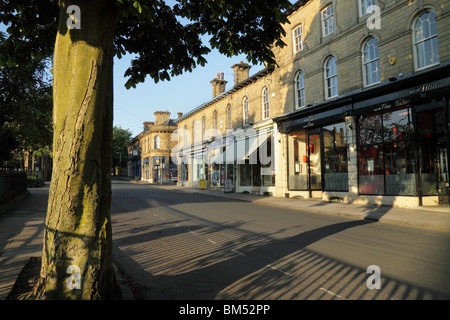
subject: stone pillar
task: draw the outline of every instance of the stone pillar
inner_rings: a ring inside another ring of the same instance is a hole
[[[346,129],[348,149],[348,202],[352,202],[356,200],[358,196],[358,176],[357,153],[357,134],[355,116],[349,116],[345,118],[347,131]]]

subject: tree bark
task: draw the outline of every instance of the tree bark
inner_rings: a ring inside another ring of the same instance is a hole
[[[115,18],[115,9],[113,0],[75,1],[60,1],[59,29],[56,39],[54,54],[54,90],[53,94],[54,104],[53,116],[54,136],[53,140],[54,160],[45,228],[40,279],[35,291],[35,299],[116,299],[116,284],[112,256],[112,236],[110,210],[111,194],[112,136],[113,112],[113,45]],[[68,5],[77,5],[81,10],[81,29],[68,29],[67,24],[68,15],[66,11]],[[69,279],[79,279],[79,283],[68,284]],[[71,266],[72,269],[80,273],[69,274],[67,269]]]

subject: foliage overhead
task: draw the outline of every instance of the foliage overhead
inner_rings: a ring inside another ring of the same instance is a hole
[[[282,13],[292,5],[288,0],[176,0],[169,1],[158,0],[111,0],[111,5],[115,7],[117,17],[114,43],[115,53],[119,58],[126,54],[136,55],[125,74],[128,79],[125,85],[128,89],[144,81],[148,75],[156,82],[160,80],[168,80],[172,77],[206,64],[206,56],[213,48],[224,54],[230,56],[245,53],[249,61],[253,63],[264,62],[268,64],[275,64],[272,46],[285,46],[280,37],[285,34],[282,24],[287,23],[287,17]],[[6,24],[8,36],[0,47],[0,66],[23,65],[35,60],[41,60],[52,55],[57,28],[60,2],[62,6],[67,6],[66,1],[46,0],[12,0],[0,2],[0,23]],[[205,35],[209,36],[209,48],[201,38]]]

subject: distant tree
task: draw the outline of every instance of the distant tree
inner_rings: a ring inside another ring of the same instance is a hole
[[[128,79],[125,87],[130,88],[150,77],[155,81],[166,80],[206,63],[205,55],[212,50],[201,41],[201,35],[210,34],[210,46],[229,56],[246,53],[249,61],[274,64],[273,46],[284,46],[281,37],[285,33],[281,24],[288,22],[283,10],[291,6],[289,0],[177,0],[175,6],[168,6],[164,0],[75,0],[71,1],[33,0],[0,1],[0,21],[8,26],[8,37],[0,49],[0,65],[22,65],[54,54],[53,113],[53,157],[54,161],[43,249],[41,274],[36,294],[36,298],[61,299],[113,299],[116,287],[112,257],[112,239],[110,209],[111,197],[111,186],[113,107],[113,57],[129,53],[136,57],[125,74]],[[67,286],[67,270],[73,270],[77,267],[80,286]],[[74,19],[69,20],[68,10]]]
[[[114,126],[113,129],[113,171],[117,167],[121,168],[126,161],[128,157],[128,153],[127,146],[131,141],[133,134],[129,129],[123,129],[119,126]]]
[[[49,150],[52,143],[52,90],[50,81],[46,79],[45,72],[45,63],[41,62],[37,62],[32,65],[19,67],[17,66],[9,67],[5,66],[0,68],[0,160],[4,161],[10,159],[14,152],[25,150],[42,154],[44,150]],[[0,47],[2,39],[0,34]]]

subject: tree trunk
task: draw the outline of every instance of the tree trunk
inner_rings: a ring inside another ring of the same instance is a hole
[[[97,0],[95,1],[71,1],[69,5],[77,5],[81,10],[81,29],[67,29],[68,17],[65,1],[60,1],[59,30],[56,39],[54,55],[54,107],[53,114],[54,136],[53,141],[54,159],[44,238],[40,279],[35,291],[35,299],[113,299],[117,289],[114,272],[112,256],[112,237],[110,211],[111,191],[111,183],[113,103],[113,43],[115,19],[114,0]],[[78,282],[67,282],[78,278]],[[73,270],[76,274],[69,274]]]

